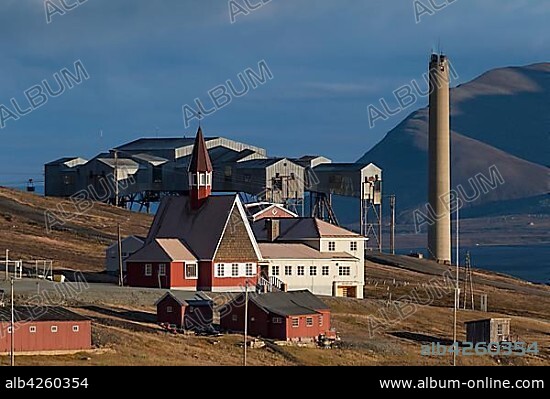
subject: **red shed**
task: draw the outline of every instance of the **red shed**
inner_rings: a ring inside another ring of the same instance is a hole
[[[91,349],[91,321],[88,319],[62,307],[38,307],[16,306],[15,310],[14,335],[15,352],[37,352],[60,351],[70,351]],[[0,310],[0,353],[6,353],[10,351],[12,331],[10,327],[11,309],[3,306]]]
[[[308,290],[262,293],[249,293],[248,316],[248,335],[280,340],[299,341],[307,341],[316,340],[319,336],[330,330],[330,308]],[[220,325],[222,329],[232,331],[244,331],[244,292],[223,307],[220,312]]]
[[[213,301],[205,294],[201,292],[194,293],[183,291],[169,291],[156,302],[157,310],[157,321],[160,323],[167,323],[186,330],[202,329],[211,327],[213,318]]]

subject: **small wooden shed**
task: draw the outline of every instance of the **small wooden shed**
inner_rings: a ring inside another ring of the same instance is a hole
[[[465,323],[466,327],[467,342],[470,342],[475,345],[477,343],[486,342],[484,343],[497,342],[510,341],[510,318],[490,318],[486,319],[476,320],[469,321]]]

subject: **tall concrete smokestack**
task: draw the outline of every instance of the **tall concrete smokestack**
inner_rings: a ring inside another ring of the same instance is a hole
[[[429,146],[428,150],[429,162],[429,170],[428,195],[429,203],[434,212],[435,222],[428,227],[428,250],[431,258],[442,263],[451,263],[451,239],[450,206],[448,202],[450,193],[450,136],[449,63],[447,57],[443,55],[432,54],[429,67],[430,88],[429,107]]]

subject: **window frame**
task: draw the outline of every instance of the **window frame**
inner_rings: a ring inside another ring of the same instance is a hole
[[[196,263],[185,263],[184,270],[184,275],[185,279],[191,279],[193,280],[198,279],[198,264]],[[188,270],[192,267],[194,267],[194,276],[189,276]]]
[[[166,313],[173,313],[173,307],[171,306],[167,306],[166,309]]]
[[[215,277],[222,278],[226,277],[225,276],[225,264],[223,263],[217,263],[215,266]]]
[[[340,265],[339,267],[339,271],[338,275],[341,276],[351,276],[351,266],[345,265]]]
[[[158,266],[158,275],[162,277],[166,276],[167,270],[166,263],[160,263]]]
[[[350,244],[350,251],[357,251],[358,249],[358,245],[357,241],[351,241]]]
[[[334,241],[329,241],[328,244],[328,251],[331,252],[335,252],[336,250],[336,242]]]
[[[315,265],[310,265],[309,268],[309,275],[312,276],[317,276],[317,266]]]
[[[306,327],[313,327],[313,317],[306,317]]]
[[[37,329],[37,327],[35,326],[29,326],[29,333],[36,333]]]
[[[72,328],[72,332],[74,333],[78,333],[80,330],[79,325],[73,325]]]
[[[147,278],[148,277],[152,276],[152,264],[150,263],[146,263],[144,266],[144,274]]]
[[[297,276],[305,276],[305,266],[303,265],[298,265],[297,268]]]
[[[236,278],[234,277],[239,277],[239,264],[237,263],[232,263],[231,266],[231,277]]]
[[[245,266],[245,276],[248,277],[252,277],[256,275],[256,273],[254,269],[254,263],[246,263]]]
[[[321,274],[323,276],[329,276],[330,274],[330,266],[328,265],[322,265]]]
[[[292,265],[285,265],[285,276],[292,276]]]
[[[291,320],[291,324],[292,328],[299,328],[299,326],[300,322],[299,324],[300,319],[297,317],[292,317]]]
[[[52,325],[50,328],[50,332],[53,333],[57,333],[58,331],[58,326],[56,325]]]
[[[274,276],[279,276],[280,270],[280,266],[278,265],[273,265],[271,269],[271,275]]]

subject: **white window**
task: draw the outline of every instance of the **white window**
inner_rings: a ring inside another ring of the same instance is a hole
[[[336,245],[337,244],[333,241],[329,241],[328,244],[328,250],[331,251],[335,251]]]
[[[279,276],[280,271],[280,267],[277,265],[273,266],[272,267],[272,273],[270,273],[274,276]]]
[[[357,251],[357,243],[356,241],[352,241],[351,243],[350,241],[350,251]]]
[[[299,318],[292,318],[292,327],[296,328],[299,327]]]
[[[166,308],[166,312],[168,313],[172,313],[173,311],[173,310],[172,306],[167,306]]]
[[[77,332],[79,332],[79,327],[78,325],[74,325],[73,327],[72,325],[72,331],[76,333]]]
[[[306,326],[308,327],[312,327],[313,325],[313,317],[307,317],[306,320]]]
[[[305,267],[303,265],[299,265],[298,267],[297,265],[297,275],[299,276],[303,276],[305,273]]]
[[[53,333],[57,333],[58,331],[58,327],[56,326],[51,326],[51,332]]]
[[[185,265],[185,278],[188,279],[197,279],[198,277],[197,268],[197,264],[195,263],[190,263]]]
[[[192,185],[195,186],[197,185],[197,176],[198,175],[194,174],[192,176]]]
[[[202,173],[198,176],[200,176],[200,185],[202,186],[206,185],[206,175]]]
[[[283,320],[281,317],[273,317],[272,320],[273,323],[276,324],[282,324]]]
[[[166,264],[159,264],[159,270],[158,272],[159,276],[166,276]]]
[[[12,333],[12,329],[10,325],[7,329],[7,333],[10,334]]]
[[[211,184],[211,175],[212,174],[208,173],[206,175],[206,185],[210,186]]]
[[[321,315],[323,314],[319,315],[319,326],[322,326],[323,324],[323,315]]]
[[[327,265],[323,265],[322,268],[322,275],[324,276],[328,276],[329,274],[329,266]]]
[[[317,266],[310,266],[309,269],[310,276],[316,276],[317,274]]]
[[[145,276],[151,276],[152,274],[152,264],[145,264]]]
[[[239,264],[235,263],[232,264],[231,273],[232,277],[238,277],[239,275]]]
[[[225,275],[225,264],[221,263],[216,265],[216,277],[224,277]]]
[[[247,277],[254,276],[256,274],[254,268],[254,264],[252,263],[247,263],[245,272]]]
[[[29,328],[29,332],[32,333],[36,333],[36,326],[30,326]]]
[[[339,276],[350,276],[351,274],[351,270],[350,266],[339,266]]]
[[[232,321],[235,322],[238,320],[238,316],[234,314],[233,316],[232,314]]]
[[[293,266],[287,265],[285,267],[285,275],[288,276],[292,275],[292,267]]]

